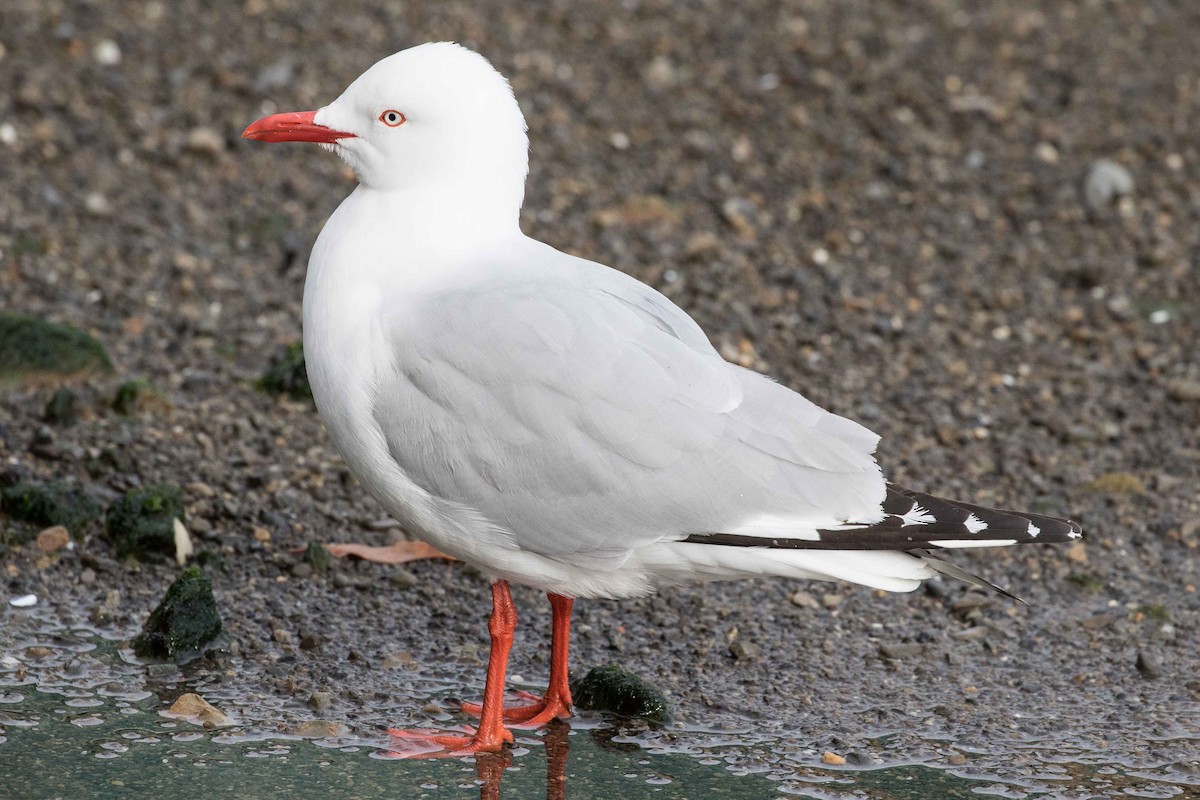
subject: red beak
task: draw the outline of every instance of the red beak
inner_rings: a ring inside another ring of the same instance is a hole
[[[313,122],[316,111],[288,112],[271,115],[257,120],[244,130],[242,134],[243,138],[275,143],[293,141],[323,143],[332,143],[344,138],[353,138],[354,134],[336,130]]]

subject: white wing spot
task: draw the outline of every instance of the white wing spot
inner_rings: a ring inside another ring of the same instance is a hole
[[[1007,546],[1016,544],[1016,539],[983,539],[961,540],[948,540],[932,541],[928,544],[943,548],[961,548],[980,547]]]
[[[1027,531],[1030,536],[1036,538],[1042,530],[1031,521],[1029,521]]]
[[[1071,530],[1068,535],[1070,539],[1082,539],[1082,533],[1077,531]]]
[[[900,517],[902,521],[902,527],[914,525],[930,524],[936,522],[936,517],[924,509],[915,501],[912,508],[906,513]]]
[[[972,512],[963,523],[968,532],[974,534],[988,529],[987,523],[980,519],[975,515]]]

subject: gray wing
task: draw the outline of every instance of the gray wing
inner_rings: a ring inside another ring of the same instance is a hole
[[[520,548],[578,563],[586,558],[621,557],[637,545],[704,532],[748,532],[799,537],[852,520],[879,519],[885,484],[871,455],[877,437],[857,424],[826,412],[796,393],[722,360],[694,321],[662,295],[622,273],[549,250],[554,256],[549,267],[502,268],[466,287],[444,291],[386,321],[395,359],[378,383],[375,412],[392,457],[414,482],[435,496],[471,507],[499,527],[509,530]]]

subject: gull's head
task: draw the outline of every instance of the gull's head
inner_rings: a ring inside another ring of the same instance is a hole
[[[428,43],[383,58],[356,79],[335,101],[316,111],[275,114],[256,121],[243,132],[243,137],[270,142],[293,141],[315,142],[338,154],[353,168],[362,184],[378,190],[469,191],[475,196],[495,194],[510,201],[514,193],[518,209],[523,195],[528,145],[525,122],[508,82],[482,55],[454,43]]]

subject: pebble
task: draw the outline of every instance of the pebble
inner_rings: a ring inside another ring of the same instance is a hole
[[[185,146],[188,151],[200,155],[215,156],[220,154],[225,149],[225,140],[218,130],[207,127],[198,127],[192,129],[187,136]]]
[[[392,669],[402,667],[407,668],[411,666],[415,663],[414,657],[408,651],[399,651],[386,656],[383,660],[381,666],[385,669]]]
[[[332,707],[334,698],[332,693],[324,691],[318,691],[311,694],[307,701],[308,707],[319,712],[323,712]]]
[[[750,661],[758,659],[761,654],[761,649],[755,643],[738,640],[729,645],[729,651],[736,661]]]
[[[842,602],[842,596],[838,594],[824,594],[822,597],[822,602],[826,609],[836,609]]]
[[[29,608],[35,606],[39,600],[35,594],[27,594],[11,598],[9,602],[9,605],[15,608]]]
[[[976,592],[969,592],[953,602],[950,607],[952,612],[962,615],[974,610],[990,607],[993,603],[992,599],[986,595]]]
[[[789,600],[792,604],[798,607],[816,610],[820,608],[820,605],[815,597],[807,591],[802,590],[798,590],[790,595]]]
[[[955,766],[961,766],[967,763],[966,757],[960,753],[955,753],[948,758],[948,763]]]
[[[345,724],[326,720],[311,720],[298,723],[293,730],[294,735],[306,738],[324,738],[345,736],[349,731]]]
[[[114,41],[110,39],[102,39],[93,46],[92,54],[95,61],[102,66],[114,66],[120,63],[122,55],[119,45]]]
[[[56,525],[42,530],[37,535],[35,542],[38,549],[44,552],[52,552],[66,547],[70,542],[70,536],[68,531],[64,526]]]
[[[825,751],[823,754],[821,759],[824,764],[831,765],[846,765],[846,758],[831,751]]]
[[[670,59],[664,55],[656,55],[644,72],[645,81],[652,89],[661,90],[669,88],[677,83],[678,78],[676,69]]]
[[[417,585],[418,581],[415,575],[408,571],[403,569],[396,569],[390,573],[389,579],[393,586],[397,588],[406,589],[411,588]]]
[[[1157,658],[1147,651],[1142,650],[1137,653],[1136,664],[1137,669],[1146,679],[1154,679],[1160,677],[1162,672],[1161,665]]]
[[[183,718],[193,723],[202,725],[207,728],[228,725],[232,723],[231,719],[223,712],[209,703],[202,696],[192,693],[185,693],[178,698],[164,714]]]
[[[105,195],[99,192],[89,192],[84,199],[84,206],[86,211],[93,216],[100,217],[106,217],[111,215],[113,211],[111,204]]]
[[[1167,390],[1168,394],[1172,399],[1180,401],[1195,401],[1200,400],[1200,380],[1191,380],[1181,378],[1172,380],[1167,383]]]
[[[920,643],[886,643],[879,646],[879,653],[886,658],[895,660],[920,655],[924,649],[924,645]]]
[[[1134,187],[1133,176],[1125,167],[1111,160],[1101,159],[1092,163],[1084,184],[1084,195],[1087,206],[1096,212],[1109,208],[1115,199],[1132,194]]]

